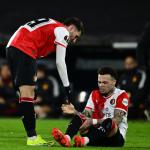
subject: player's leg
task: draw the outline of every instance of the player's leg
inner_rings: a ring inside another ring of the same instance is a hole
[[[16,89],[19,89],[20,95],[19,103],[20,107],[21,117],[22,115],[22,121],[27,134],[28,139],[27,141],[27,145],[39,145],[44,144],[44,140],[41,139],[41,137],[37,136],[35,128],[36,128],[35,120],[34,103],[34,96],[35,82],[34,78],[36,74],[36,61],[30,57],[19,50],[13,47],[11,47],[7,49],[7,57],[9,61],[13,77],[14,83]]]
[[[71,144],[70,145],[71,140],[74,136],[75,135],[76,135],[79,130],[80,126],[82,125],[83,121],[78,115],[75,116],[74,117],[69,124],[67,129],[64,135],[59,129],[55,128],[52,130],[52,135],[57,142],[63,146],[69,147]]]
[[[87,145],[94,146],[98,146],[100,141],[102,141],[102,140],[105,136],[105,132],[104,134],[102,129],[102,131],[99,131],[96,127],[92,126],[91,126],[86,134],[81,134],[81,136],[77,135],[74,137],[74,146],[77,147],[82,147]]]
[[[103,139],[103,143],[99,146],[110,147],[122,147],[124,145],[125,141],[121,133],[120,132],[118,128],[117,132],[118,133],[116,133],[111,137],[106,137],[104,141]]]
[[[85,120],[80,116],[77,115],[75,116],[74,117],[69,124],[65,133],[67,135],[70,137],[71,140],[74,136],[75,135],[78,133],[80,127]]]
[[[19,103],[20,107],[20,111],[22,118],[23,123],[28,137],[33,137],[37,136],[35,129],[36,127],[35,118],[36,120],[35,116],[34,107],[34,92],[35,86],[30,86],[24,85],[19,87],[20,95]]]
[[[86,146],[84,145],[97,146],[101,146],[103,145],[105,140],[109,134],[110,133],[115,130],[113,129],[116,128],[116,127],[112,119],[106,119],[106,121],[105,119],[99,128],[97,128],[93,126],[89,129],[88,133],[84,134],[82,134],[82,137],[78,136],[77,135],[74,139],[74,145],[77,147]]]

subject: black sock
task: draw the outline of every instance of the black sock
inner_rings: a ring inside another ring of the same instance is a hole
[[[82,124],[82,119],[77,115],[75,116],[74,117],[68,126],[68,127],[65,134],[69,135],[71,139],[72,137],[73,139],[74,134],[75,136],[79,130],[79,129]]]
[[[22,121],[24,125],[25,129],[27,133],[27,136],[30,137],[35,136],[37,135],[35,129],[36,124],[36,120],[35,116],[34,107],[33,103],[29,102],[23,102],[21,103],[20,104],[20,110],[22,117]]]

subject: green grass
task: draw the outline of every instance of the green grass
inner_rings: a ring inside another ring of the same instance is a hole
[[[49,150],[47,149],[56,150],[64,150],[69,148],[66,148],[62,147],[56,143],[53,147],[32,147],[26,146],[26,139],[24,129],[22,125],[22,123],[20,119],[5,119],[1,118],[0,121],[0,150]],[[124,147],[122,148],[104,148],[96,147],[76,148],[73,147],[68,149],[75,149],[79,150],[80,149],[93,150],[97,149],[104,150],[121,150],[119,149],[128,150],[150,150],[150,122],[138,121],[130,121],[129,123],[129,127],[127,135],[127,139]],[[42,135],[45,139],[49,140],[53,140],[50,134],[53,127],[57,127],[64,131],[65,131],[66,128],[69,121],[70,120],[63,120],[59,119],[57,120],[38,120],[37,123],[37,129],[38,133]]]

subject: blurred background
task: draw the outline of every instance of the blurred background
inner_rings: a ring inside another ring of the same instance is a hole
[[[148,78],[149,72],[149,66],[145,61],[149,61],[148,54],[143,52],[148,51],[150,41],[146,40],[147,41],[145,45],[141,42],[143,38],[142,34],[150,20],[150,1],[137,1],[136,2],[130,0],[122,1],[112,1],[108,0],[94,1],[69,0],[57,1],[14,1],[16,0],[10,1],[6,0],[1,2],[0,7],[0,85],[0,115],[9,117],[12,116],[18,116],[18,108],[17,95],[12,86],[11,76],[7,62],[5,58],[5,47],[10,37],[19,26],[27,22],[38,18],[47,17],[62,21],[68,17],[78,17],[84,22],[85,30],[84,35],[77,44],[68,46],[67,51],[66,62],[67,62],[69,78],[72,84],[74,97],[74,104],[81,110],[83,109],[91,90],[97,88],[97,69],[104,66],[112,67],[117,70],[119,77],[117,86],[127,91],[130,98],[129,115],[129,119],[141,119],[150,120],[150,108],[149,82]],[[38,60],[38,80],[37,84],[38,94],[38,102],[35,107],[35,110],[39,118],[56,117],[63,117],[60,108],[64,98],[64,91],[56,69],[55,58],[55,53],[45,58]],[[145,57],[142,59],[142,55]]]

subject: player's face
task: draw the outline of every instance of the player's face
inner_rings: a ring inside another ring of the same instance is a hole
[[[3,65],[5,66],[2,66],[0,74],[1,74],[1,77],[5,79],[10,77],[11,75],[10,70],[8,65]]]
[[[70,34],[70,37],[69,35],[70,42],[75,43],[76,43],[76,42],[79,38],[81,35],[81,31],[80,31],[75,27],[77,26],[71,25],[68,27],[68,30]]]
[[[127,70],[131,70],[137,67],[137,63],[135,59],[129,56],[129,57],[126,58],[124,64],[125,69]]]
[[[106,74],[104,75],[98,75],[98,86],[101,93],[102,94],[106,95],[110,93],[114,88],[116,83],[116,80],[112,77],[110,76],[112,75]]]

